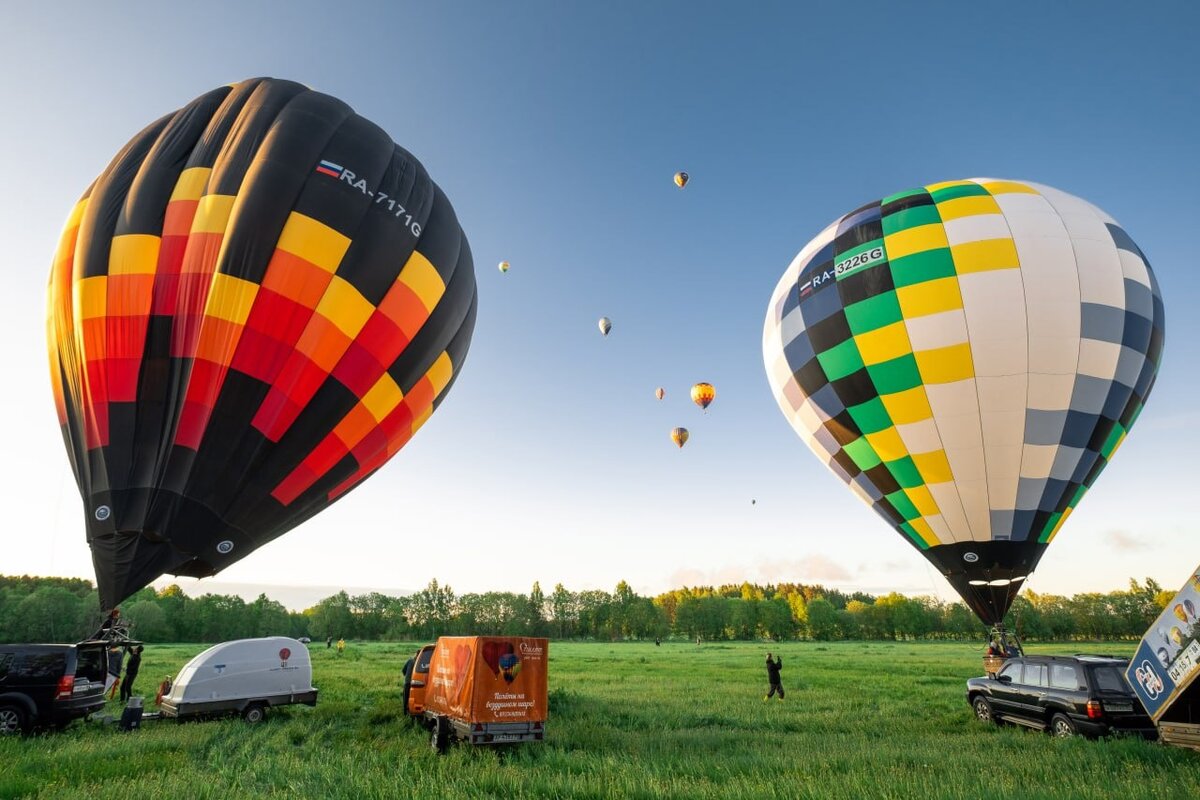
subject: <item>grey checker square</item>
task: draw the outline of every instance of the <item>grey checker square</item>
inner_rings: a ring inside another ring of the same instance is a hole
[[[1028,539],[1033,531],[1037,516],[1037,510],[1018,509],[1014,513],[1012,540],[1017,541],[1024,541]]]
[[[1078,411],[1073,409],[1067,412],[1066,420],[1060,440],[1061,445],[1065,448],[1085,448],[1091,439],[1094,430],[1100,419],[1099,413],[1090,413],[1086,411]]]
[[[1081,338],[1094,339],[1118,344],[1122,342],[1125,318],[1125,313],[1123,309],[1101,304],[1091,303],[1081,303]]]
[[[1067,414],[1066,410],[1049,410],[1030,409],[1026,410],[1024,443],[1034,445],[1058,445],[1061,437]]]
[[[883,495],[879,488],[867,477],[865,473],[860,473],[853,478],[854,483],[858,485],[870,496],[873,501],[877,501],[882,499]]]
[[[1127,313],[1124,320],[1122,337],[1120,343],[1125,346],[1144,351],[1148,351],[1153,331],[1153,323],[1148,319],[1138,314]]]
[[[1086,479],[1095,467],[1097,462],[1100,458],[1100,454],[1096,451],[1089,449],[1085,449],[1081,455],[1077,464],[1074,472],[1071,477],[1072,483],[1082,484],[1086,483]]]
[[[1053,481],[1069,481],[1075,470],[1080,458],[1084,451],[1083,447],[1062,446],[1057,452],[1051,471],[1050,477],[1047,481],[1047,488]]]
[[[835,287],[822,285],[822,287],[806,298],[802,299],[800,303],[800,312],[807,326],[811,326],[816,323],[824,320],[842,309],[842,302],[840,296]]]
[[[998,540],[1007,540],[1011,538],[1013,529],[1015,510],[998,510],[992,509],[989,513],[992,538]]]
[[[1019,481],[1016,503],[1017,512],[1025,511],[1032,512],[1038,510],[1046,485],[1046,479],[1021,477]]]
[[[810,396],[811,403],[818,408],[826,415],[830,417],[835,417],[845,411],[845,407],[832,384],[827,383]]]
[[[1071,485],[1069,481],[1052,478],[1046,482],[1046,487],[1039,505],[1039,512],[1052,513],[1056,511],[1065,493]]]
[[[1070,410],[1074,412],[1082,412],[1095,415],[1100,413],[1107,398],[1111,380],[1084,375],[1077,375],[1075,381],[1070,402]]]
[[[1137,314],[1148,319],[1152,319],[1154,315],[1154,298],[1150,287],[1130,278],[1125,278],[1124,282],[1126,299],[1125,306],[1128,312]]]
[[[820,427],[813,434],[817,442],[829,453],[837,453],[841,448],[841,446],[834,436],[824,427]]]
[[[784,346],[784,353],[786,361],[793,371],[809,362],[815,355],[807,331],[801,331],[793,340]]]
[[[1110,420],[1115,420],[1119,419],[1133,392],[1132,386],[1126,385],[1118,381],[1114,381],[1111,386],[1109,394],[1101,411],[1101,416]]]
[[[1138,377],[1146,362],[1145,356],[1140,352],[1126,346],[1122,346],[1114,379],[1117,382],[1129,388],[1131,392],[1137,383]]]

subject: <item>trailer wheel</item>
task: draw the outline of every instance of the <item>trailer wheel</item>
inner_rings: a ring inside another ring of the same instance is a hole
[[[244,720],[251,725],[263,722],[267,715],[266,707],[260,703],[255,703],[246,707],[242,715]]]
[[[432,727],[431,742],[431,747],[437,754],[444,754],[448,748],[450,735],[450,727],[448,718],[438,716],[434,722]]]

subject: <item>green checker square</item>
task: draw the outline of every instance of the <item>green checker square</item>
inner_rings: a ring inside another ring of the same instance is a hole
[[[924,485],[924,481],[910,455],[894,461],[885,462],[886,467],[902,488],[912,488]]]
[[[1039,542],[1047,542],[1049,538],[1062,516],[1062,512],[1054,512],[1050,517],[1039,536]]]
[[[913,542],[920,550],[927,550],[929,546],[909,522],[902,522],[899,527]]]
[[[831,381],[837,380],[862,369],[864,365],[856,344],[854,340],[850,338],[835,346],[817,354],[817,358],[827,377]]]
[[[888,500],[896,509],[901,514],[905,520],[910,520],[915,519],[921,516],[919,512],[915,506],[903,490],[884,495]]]
[[[956,275],[952,254],[950,248],[938,248],[901,257],[890,262],[890,266],[894,285],[898,288]]]
[[[868,401],[848,408],[848,412],[855,423],[864,434],[870,434],[885,430],[893,425],[886,408],[878,396]]]
[[[883,462],[863,436],[846,445],[843,449],[860,469],[865,471],[878,465]]]
[[[894,289],[848,306],[844,310],[851,331],[856,335],[872,331],[902,320],[903,316]]]
[[[867,367],[868,372],[877,390],[880,395],[892,394],[908,390],[923,385],[915,357],[911,352],[893,359]]]
[[[1106,459],[1110,458],[1125,430],[1120,423],[1116,423],[1112,428],[1100,451],[1102,456]]]
[[[967,182],[969,183],[947,187],[931,192],[931,196],[937,204],[945,201],[962,197],[973,196],[991,196],[987,189],[980,185],[975,183]]]
[[[886,235],[910,228],[928,224],[939,224],[943,221],[935,205],[923,205],[911,207],[883,217],[882,222],[883,231]]]
[[[916,188],[908,190],[902,191],[889,196],[885,197],[880,201],[880,205],[883,206],[904,198],[916,195],[925,194],[926,192],[924,188]]]

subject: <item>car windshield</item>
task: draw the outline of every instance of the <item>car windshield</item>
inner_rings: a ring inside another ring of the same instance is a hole
[[[1093,675],[1098,691],[1129,694],[1129,688],[1123,676],[1117,668],[1110,666],[1098,666],[1093,669]]]
[[[434,649],[432,648],[427,648],[420,651],[415,668],[415,673],[422,674],[428,672]]]

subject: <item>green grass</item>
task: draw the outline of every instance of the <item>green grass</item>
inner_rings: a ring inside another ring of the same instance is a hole
[[[278,710],[261,726],[251,727],[237,719],[180,724],[170,721],[149,722],[139,731],[124,735],[111,726],[77,723],[64,732],[0,741],[0,797],[99,798],[363,797],[460,798],[855,798],[1030,798],[1195,797],[1200,795],[1200,754],[1133,739],[1061,741],[1023,728],[986,726],[974,720],[964,698],[964,680],[980,670],[980,649],[963,644],[884,643],[688,644],[551,644],[551,715],[546,742],[503,751],[458,745],[442,758],[430,751],[427,734],[406,721],[399,701],[399,668],[414,646],[351,643],[341,658],[320,644],[313,646],[314,682],[321,690],[318,707]],[[198,645],[148,646],[138,684],[144,694],[202,648]],[[764,702],[766,649],[782,653],[787,700]],[[1032,646],[1034,652],[1130,652],[1131,646]]]

